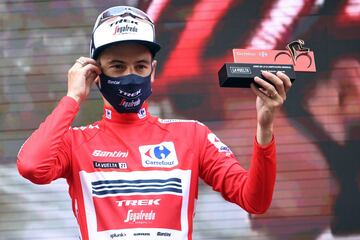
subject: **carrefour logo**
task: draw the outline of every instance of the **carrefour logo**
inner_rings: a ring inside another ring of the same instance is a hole
[[[155,145],[148,145],[140,146],[139,149],[141,155],[142,163],[143,167],[152,167],[167,168],[171,168],[178,165],[178,160],[176,154],[175,147],[173,142],[162,142],[162,143]]]

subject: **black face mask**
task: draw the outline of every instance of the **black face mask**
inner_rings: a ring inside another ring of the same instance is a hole
[[[144,77],[134,74],[130,74],[125,76],[117,77],[110,77],[102,73],[101,72],[100,76],[100,84],[98,84],[98,88],[104,97],[113,107],[117,112],[122,113],[137,113],[141,108],[145,100],[150,96],[152,92],[151,87],[151,72],[148,76]]]

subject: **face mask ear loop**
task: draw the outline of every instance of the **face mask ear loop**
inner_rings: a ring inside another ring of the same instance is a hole
[[[101,89],[101,79],[99,74],[98,78],[99,76],[99,80],[96,84],[96,85],[100,91]],[[99,65],[101,69],[101,63],[99,57],[96,61]],[[102,72],[102,69],[101,70]]]
[[[101,79],[99,79],[99,80],[96,84],[99,90],[101,90]]]

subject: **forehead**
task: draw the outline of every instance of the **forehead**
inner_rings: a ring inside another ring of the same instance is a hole
[[[103,61],[120,60],[128,62],[136,61],[145,60],[151,61],[152,57],[151,53],[148,48],[143,45],[136,43],[119,43],[112,45],[103,50],[100,56],[100,60]]]

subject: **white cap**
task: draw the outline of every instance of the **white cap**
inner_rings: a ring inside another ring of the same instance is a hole
[[[101,13],[98,17],[93,30],[92,39],[90,49],[90,54],[93,59],[96,59],[101,51],[112,44],[122,42],[127,42],[129,41],[138,43],[144,45],[149,49],[153,56],[160,50],[160,45],[155,42],[155,30],[153,22],[147,14],[136,8],[125,6],[116,6],[108,9]]]

